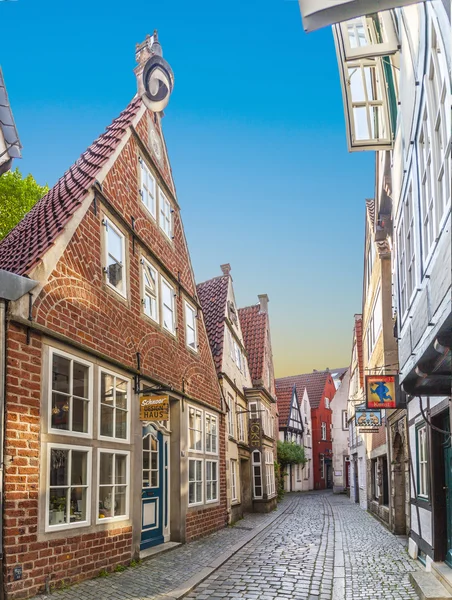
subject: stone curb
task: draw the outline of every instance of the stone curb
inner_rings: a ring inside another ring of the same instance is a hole
[[[273,519],[266,523],[258,526],[248,533],[238,542],[228,550],[221,554],[207,566],[200,569],[200,571],[172,590],[162,594],[152,597],[153,600],[169,600],[167,599],[177,600],[181,599],[212,574],[221,566],[242,548],[268,527],[284,516],[288,512],[291,507],[291,502],[281,512],[275,515]]]

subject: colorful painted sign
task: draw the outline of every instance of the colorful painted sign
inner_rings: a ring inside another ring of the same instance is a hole
[[[367,409],[392,409],[396,408],[396,389],[397,385],[396,380],[397,379],[396,375],[369,375],[365,377],[366,383],[366,401]]]
[[[140,420],[145,421],[164,421],[169,419],[169,399],[168,395],[145,395],[140,398]]]
[[[355,415],[355,423],[359,430],[360,433],[372,433],[380,431],[378,428],[382,425],[381,416],[381,411],[375,409],[373,410],[356,410]]]
[[[262,423],[260,418],[249,419],[249,445],[251,449],[262,449]]]

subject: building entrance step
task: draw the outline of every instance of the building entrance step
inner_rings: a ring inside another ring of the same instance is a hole
[[[421,571],[417,571],[410,573],[410,579],[421,600],[452,600],[452,596],[449,592],[438,580],[431,572]]]
[[[432,572],[435,576],[446,589],[452,594],[452,570],[446,563],[442,562],[435,562],[431,564]]]

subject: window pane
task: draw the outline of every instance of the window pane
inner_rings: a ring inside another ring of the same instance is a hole
[[[89,367],[75,362],[73,364],[73,395],[81,397],[88,398]]]
[[[202,479],[202,461],[196,461],[196,479],[199,481],[203,480]]]
[[[119,486],[115,488],[115,508],[114,512],[115,516],[126,515],[126,502],[127,486]]]
[[[69,404],[70,400],[68,396],[64,396],[59,394],[52,393],[52,406],[51,423],[51,427],[55,429],[68,430],[69,428]]]
[[[53,356],[52,379],[52,390],[57,391],[63,392],[69,394],[70,392],[70,360],[58,355],[54,354]]]
[[[108,406],[102,404],[100,414],[101,412],[101,435],[104,436],[113,437],[113,419],[114,409]]]
[[[197,483],[196,486],[196,501],[198,501],[200,502],[202,498],[202,483]]]
[[[113,486],[107,486],[105,487],[99,487],[99,519],[108,518],[114,516],[113,497]]]
[[[87,453],[74,450],[72,452],[71,479],[71,485],[87,485]]]
[[[194,481],[195,477],[195,461],[189,461],[189,479],[190,481]]]
[[[127,381],[116,378],[116,406],[123,409],[127,409]]]
[[[100,484],[109,484],[113,483],[113,455],[102,452],[100,455],[100,469],[99,480]]]
[[[108,230],[107,242],[108,244],[108,252],[115,260],[115,262],[123,262],[122,249],[122,237],[115,231],[111,225],[109,225]]]
[[[115,426],[116,424],[115,430],[116,428],[115,434],[116,438],[123,439],[127,439],[127,412],[122,410],[116,409],[116,421]]]
[[[118,453],[115,457],[115,484],[127,484],[127,475],[126,471],[127,467],[127,457],[124,455],[118,455]]]
[[[68,459],[69,451],[60,449],[51,449],[50,460],[50,486],[66,486],[68,483]]]
[[[173,331],[173,314],[172,309],[171,309],[164,305],[163,310],[163,323],[166,329],[170,330],[168,331]]]
[[[83,487],[75,487],[71,489],[70,508],[70,522],[86,521],[87,517],[86,510],[86,505],[87,489]]]
[[[114,399],[114,391],[113,393],[114,385],[114,377],[106,373],[102,373],[101,378],[101,402],[104,403],[113,405]]]
[[[72,420],[72,430],[76,432],[88,432],[88,401],[79,399],[74,397],[72,401],[72,407],[73,411]]]
[[[191,504],[195,502],[196,502],[195,495],[195,485],[194,483],[190,483],[189,486],[189,503]]]
[[[367,112],[366,107],[354,107],[353,109],[355,128],[355,134],[356,140],[365,140],[370,138],[369,134],[367,118]]]
[[[143,469],[145,470],[149,470],[150,468],[150,463],[149,452],[144,452],[143,455]]]
[[[49,525],[57,525],[62,524],[67,522],[67,489],[51,489],[49,496]]]

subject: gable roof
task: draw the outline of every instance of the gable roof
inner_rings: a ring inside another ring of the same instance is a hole
[[[295,385],[299,399],[303,397],[304,390],[306,389],[309,397],[311,408],[318,408],[323,396],[326,384],[331,375],[330,371],[315,371],[310,373],[280,378],[276,380],[276,385]]]
[[[295,384],[284,379],[277,379],[275,382],[277,403],[279,414],[279,420],[280,428],[284,428],[288,426],[290,413],[291,411],[292,400],[294,393]]]
[[[50,190],[0,243],[0,268],[21,275],[28,273],[53,244],[86,196],[102,168],[113,154],[120,143],[126,130],[131,124],[141,105],[141,97],[136,97],[119,116],[107,128],[66,172]]]
[[[267,321],[268,313],[260,311],[260,304],[248,307],[238,309],[239,318],[245,346],[248,357],[248,364],[251,378],[253,382],[261,380],[264,381],[264,364],[265,348],[267,332]]]
[[[224,322],[226,315],[229,280],[229,275],[222,275],[197,285],[197,292],[203,313],[204,321],[209,341],[217,372],[221,370],[224,339]]]

